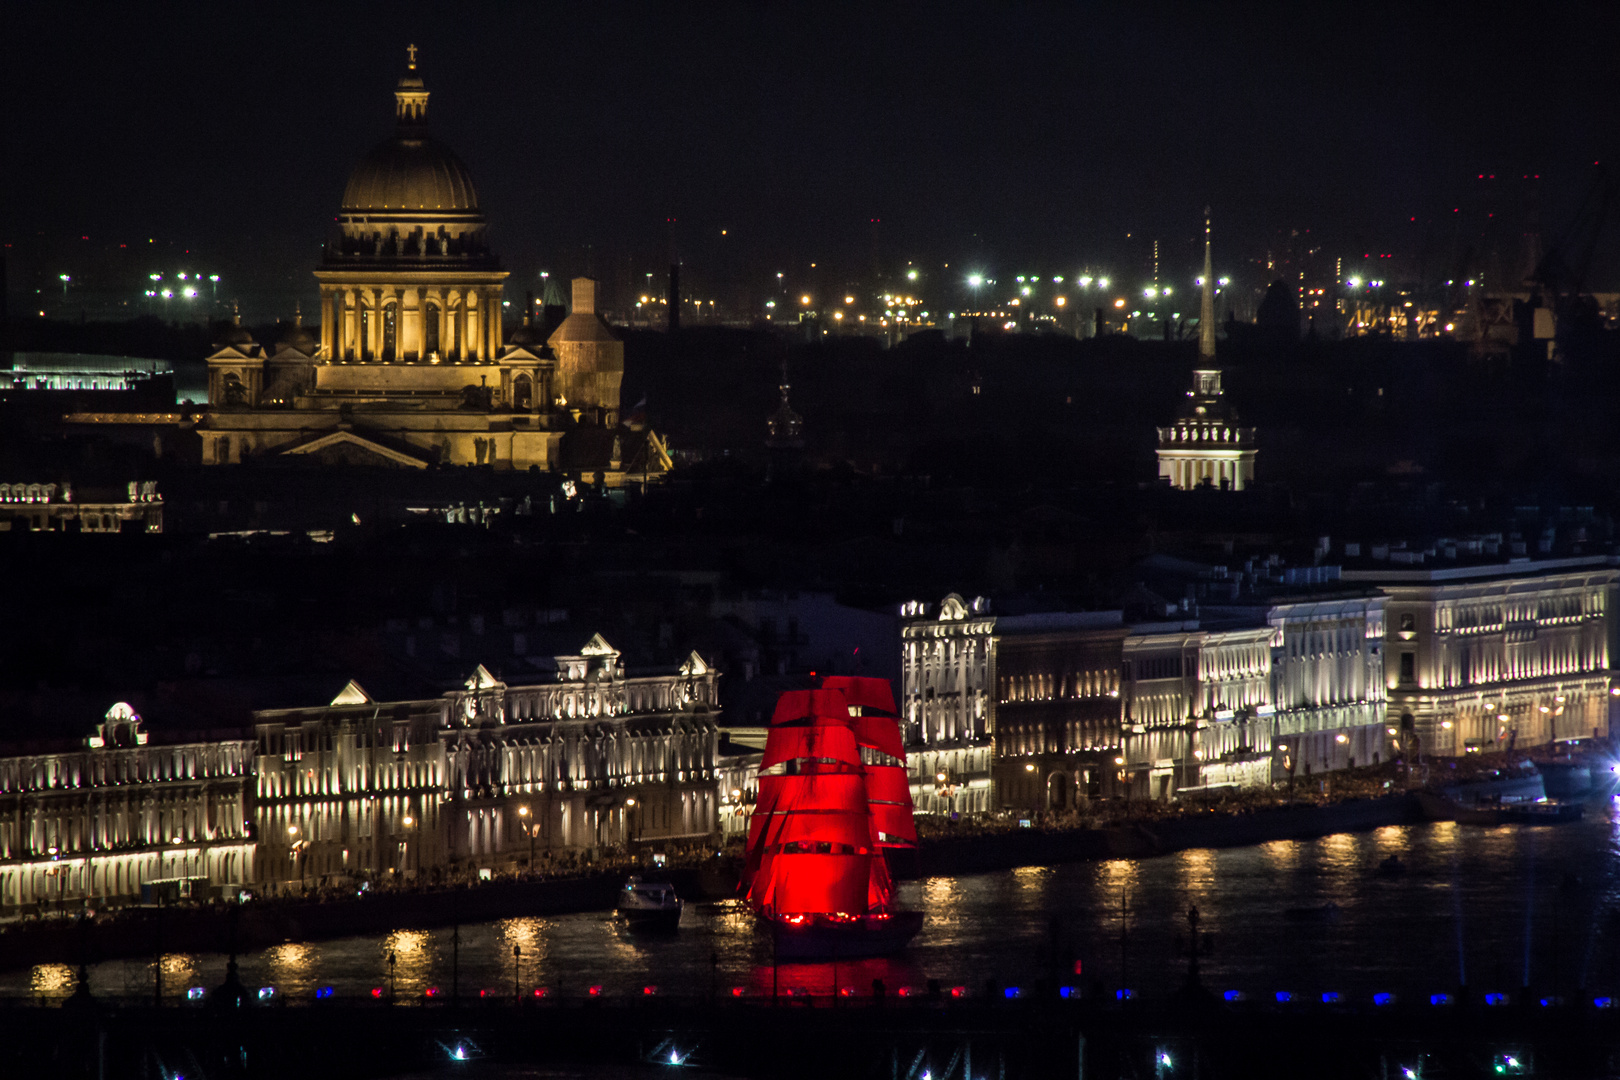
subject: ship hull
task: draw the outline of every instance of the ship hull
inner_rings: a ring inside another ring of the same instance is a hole
[[[759,916],[760,927],[773,937],[775,955],[777,960],[819,960],[860,958],[890,955],[904,950],[920,930],[923,922],[922,912],[894,912],[885,917],[867,916],[848,921],[833,921],[812,916],[797,924],[766,916]]]
[[[675,906],[655,908],[627,907],[621,906],[616,911],[617,916],[622,920],[629,931],[639,933],[674,933],[678,931],[683,905],[678,902]]]

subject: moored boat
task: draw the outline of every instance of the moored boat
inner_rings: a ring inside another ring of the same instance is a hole
[[[672,932],[677,929],[685,903],[676,895],[673,885],[666,882],[646,882],[638,876],[631,876],[619,893],[615,911],[631,930]]]
[[[1583,808],[1579,802],[1556,802],[1544,800],[1513,802],[1480,802],[1468,805],[1429,791],[1419,790],[1416,795],[1425,816],[1432,820],[1453,821],[1463,824],[1491,826],[1507,824],[1542,825],[1562,824],[1582,819]]]
[[[897,910],[884,849],[915,846],[917,840],[903,746],[891,688],[885,679],[829,676],[818,689],[786,692],[777,703],[760,768],[758,800],[750,824],[744,875],[747,901],[763,928],[771,933],[778,959],[840,958],[890,954],[904,948],[921,928],[922,914]]]

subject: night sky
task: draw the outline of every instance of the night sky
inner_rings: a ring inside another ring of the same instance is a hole
[[[433,128],[471,166],[498,251],[520,289],[541,269],[620,280],[665,266],[671,245],[702,281],[752,285],[815,261],[854,274],[915,261],[998,273],[1099,268],[1141,277],[1157,237],[1169,272],[1191,271],[1204,203],[1214,204],[1223,265],[1261,258],[1297,229],[1333,253],[1390,252],[1426,275],[1470,246],[1516,244],[1528,203],[1520,176],[1537,175],[1543,230],[1557,233],[1620,132],[1620,4],[1429,8],[1359,4],[1179,5],[387,4],[369,5],[12,5],[3,35],[7,189],[1,222],[12,291],[142,244],[162,271],[191,259],[250,292],[313,291],[312,269],[352,163],[392,129],[392,89],[411,41],[421,46]],[[1615,222],[1598,253],[1599,272],[1614,275]]]

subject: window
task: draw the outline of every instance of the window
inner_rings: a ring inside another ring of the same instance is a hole
[[[1409,651],[1400,653],[1399,677],[1402,682],[1410,682],[1415,680],[1415,654]]]
[[[1401,614],[1400,625],[1401,632],[1415,632],[1415,616],[1410,613]]]

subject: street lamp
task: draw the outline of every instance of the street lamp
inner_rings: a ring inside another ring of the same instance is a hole
[[[305,882],[306,860],[304,856],[308,846],[308,841],[298,837],[299,829],[298,825],[289,825],[287,830],[290,844],[290,854],[298,864],[299,872],[300,890],[304,890]]]
[[[531,873],[533,869],[534,857],[534,823],[525,821],[520,824],[529,839],[529,860],[528,865]],[[530,810],[526,804],[518,808],[519,817],[529,818]]]
[[[60,274],[59,278],[63,285],[63,290],[64,298],[67,298],[68,284],[71,279],[69,274]]]
[[[627,832],[627,841],[637,838],[635,826],[638,820],[634,813],[637,806],[637,800],[633,797],[627,797],[624,804],[627,812],[626,828]]]

